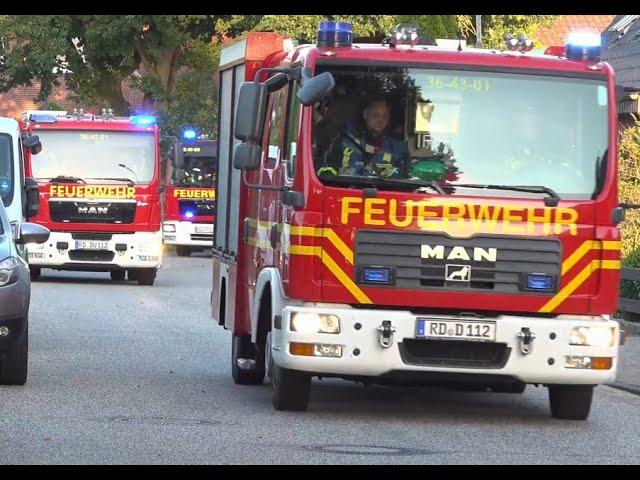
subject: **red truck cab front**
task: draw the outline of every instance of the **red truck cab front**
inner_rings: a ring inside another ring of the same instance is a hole
[[[232,333],[232,373],[236,383],[261,383],[265,374],[272,378],[275,409],[306,409],[312,376],[335,377],[373,383],[470,383],[500,391],[522,392],[526,384],[548,385],[553,416],[586,419],[594,385],[614,381],[618,359],[619,326],[610,316],[616,312],[620,264],[619,209],[617,199],[617,121],[614,74],[609,65],[592,58],[561,58],[515,51],[459,50],[401,43],[402,31],[386,45],[350,44],[348,25],[329,21],[319,30],[319,44],[296,47],[278,34],[256,33],[222,51],[220,74],[219,165],[213,270],[212,317]],[[382,141],[371,140],[368,108],[388,105],[385,136],[394,147],[381,151]]]
[[[162,262],[162,240],[160,228],[160,169],[158,128],[153,117],[144,116],[118,117],[105,113],[101,116],[79,113],[29,111],[24,115],[25,129],[39,136],[43,149],[37,156],[26,157],[26,173],[38,182],[41,203],[39,214],[31,220],[50,229],[51,235],[48,242],[30,249],[29,261],[33,277],[39,277],[42,268],[83,271],[109,271],[113,280],[124,280],[126,275],[144,285],[152,285]]]

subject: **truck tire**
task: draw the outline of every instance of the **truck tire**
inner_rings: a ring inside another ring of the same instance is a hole
[[[30,266],[29,268],[31,281],[35,281],[39,279],[41,275],[41,267]]]
[[[279,366],[273,362],[272,369],[272,376],[271,380],[273,388],[272,404],[275,410],[294,411],[303,411],[307,410],[310,393],[311,380],[311,376],[302,372],[286,369]]]
[[[592,401],[593,389],[593,385],[548,385],[551,414],[553,418],[573,420],[585,420],[589,414]]]
[[[0,359],[0,385],[23,385],[26,383],[28,371],[28,317],[24,319],[24,329],[20,337],[14,341],[9,350],[4,357]]]
[[[139,269],[137,275],[138,284],[146,286],[153,286],[157,273],[157,269],[153,268],[145,268],[143,269]]]
[[[113,281],[124,281],[126,272],[125,270],[113,270],[111,271],[110,272],[110,276]]]
[[[179,257],[189,257],[191,254],[191,250],[189,247],[183,246],[176,246],[176,252]]]
[[[265,374],[264,357],[263,353],[257,354],[255,347],[251,342],[250,336],[246,335],[238,335],[234,333],[232,337],[231,371],[233,380],[235,384],[244,385],[259,385],[263,384]],[[241,369],[238,363],[238,359],[254,359],[256,362],[254,369],[250,370]]]

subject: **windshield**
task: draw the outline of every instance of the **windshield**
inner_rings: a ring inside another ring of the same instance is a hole
[[[12,199],[13,187],[13,166],[12,143],[12,139],[10,135],[6,134],[0,134],[0,196],[4,204],[8,205]]]
[[[176,186],[213,188],[216,177],[216,166],[215,157],[192,156],[184,155],[184,170],[173,169],[171,179],[171,185]]]
[[[153,180],[156,150],[155,139],[153,133],[114,132],[100,131],[38,131],[43,148],[39,155],[31,157],[33,176],[38,180],[48,180],[58,177],[76,177],[88,182],[121,180],[141,184],[146,184]]]
[[[374,177],[378,179],[418,180],[450,186],[446,193],[472,195],[488,195],[477,186],[536,186],[550,188],[564,199],[590,199],[599,188],[598,179],[607,151],[607,92],[606,81],[530,74],[378,67],[332,67],[320,71],[332,71],[336,85],[331,95],[314,107],[314,158],[317,174],[325,183],[356,177]],[[535,196],[539,193],[495,189],[490,195]],[[386,189],[384,181],[377,181],[375,187]],[[367,186],[364,181],[351,186]]]

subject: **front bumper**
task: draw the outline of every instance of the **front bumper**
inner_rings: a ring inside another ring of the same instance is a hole
[[[556,384],[598,384],[609,383],[615,380],[618,356],[619,327],[617,322],[605,318],[569,315],[550,318],[504,315],[488,319],[496,322],[496,337],[492,347],[504,343],[504,354],[498,364],[490,366],[469,362],[464,366],[445,358],[416,365],[414,356],[407,355],[407,345],[428,345],[415,337],[417,317],[444,320],[454,318],[435,315],[416,315],[408,311],[342,308],[334,306],[289,307],[283,310],[281,329],[272,330],[272,351],[274,363],[284,368],[309,372],[319,376],[356,377],[381,377],[407,373],[415,374],[424,373],[425,378],[443,373],[466,376],[503,377],[527,383]],[[290,331],[291,313],[304,311],[337,315],[340,320],[340,334],[305,333]],[[591,325],[614,327],[614,345],[603,347],[568,345],[571,328]],[[290,342],[342,345],[342,356],[338,358],[291,355]],[[565,356],[612,357],[612,368],[605,370],[565,368]],[[383,348],[380,344],[380,327],[383,321],[390,321],[395,330],[391,347]],[[459,352],[467,347],[473,350],[480,342],[463,342],[456,340],[448,340],[437,347],[446,352],[447,348]],[[521,340],[517,333],[528,327],[535,336],[530,354],[521,353]],[[466,317],[457,319],[467,321],[475,319]]]
[[[75,234],[75,239],[70,232],[52,232],[47,242],[40,245],[30,245],[28,251],[30,265],[39,267],[66,270],[113,270],[131,268],[159,268],[162,263],[162,255],[163,249],[161,232],[136,232],[129,234],[111,234],[106,247],[100,250],[78,249],[76,242],[81,234]],[[88,232],[87,238],[95,232]]]
[[[213,225],[208,223],[195,223],[184,221],[165,221],[163,224],[163,237],[164,243],[170,245],[213,247]]]

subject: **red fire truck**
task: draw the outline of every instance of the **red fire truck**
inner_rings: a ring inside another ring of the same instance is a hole
[[[527,384],[547,387],[553,417],[585,420],[590,410],[594,386],[615,380],[621,334],[618,323],[609,316],[616,313],[620,263],[620,239],[617,227],[625,212],[618,206],[615,81],[611,66],[599,61],[599,44],[569,42],[562,56],[533,55],[527,39],[510,39],[504,51],[419,45],[415,28],[400,26],[382,45],[354,44],[349,24],[323,21],[318,32],[318,45],[294,46],[290,40],[274,33],[253,33],[221,52],[217,201],[214,241],[212,318],[232,333],[232,377],[238,384],[261,384],[266,374],[271,380],[276,410],[306,410],[312,377],[336,377],[366,383],[463,383],[500,392],[522,393]],[[377,121],[385,130],[374,136]]]
[[[116,117],[104,108],[101,115],[86,114],[82,110],[69,114],[57,111],[27,111],[23,116],[23,128],[30,133],[37,133],[44,148],[38,156],[28,157],[26,164],[26,174],[38,181],[41,205],[40,212],[31,220],[52,230],[49,242],[29,249],[29,260],[32,277],[37,278],[43,269],[90,271],[109,271],[113,280],[124,280],[126,276],[142,285],[152,285],[162,262],[162,237],[160,229],[160,168],[158,129],[154,117],[142,115],[127,117]]]
[[[216,142],[200,136],[193,129],[186,129],[182,135],[182,140],[177,139],[171,144],[166,164],[166,184],[163,213],[163,238],[166,245],[175,245],[178,256],[189,256],[191,252],[211,249],[213,242],[213,226],[215,202],[215,192],[213,188],[217,167],[216,157],[217,151]]]

